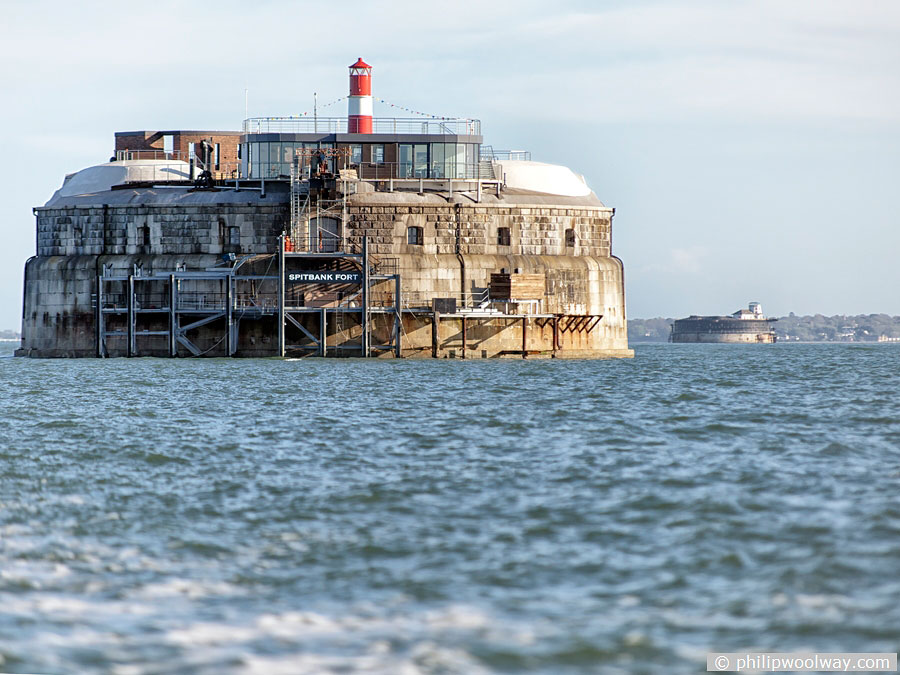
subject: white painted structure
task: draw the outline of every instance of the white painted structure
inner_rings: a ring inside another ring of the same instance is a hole
[[[569,168],[564,166],[531,161],[515,160],[502,160],[494,162],[494,173],[499,179],[504,180],[506,187],[556,195],[577,197],[590,195],[591,191],[582,175],[577,174]]]
[[[59,198],[96,193],[110,190],[112,186],[128,182],[178,180],[190,180],[190,165],[186,162],[175,160],[137,159],[110,162],[89,167],[67,175],[62,185],[44,206],[52,206]]]
[[[749,309],[742,309],[732,314],[732,317],[737,319],[758,320],[765,320],[765,319],[760,302],[751,302],[749,305]]]

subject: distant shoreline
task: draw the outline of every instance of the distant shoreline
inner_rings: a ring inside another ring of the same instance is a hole
[[[785,344],[797,344],[801,345],[808,344],[825,344],[848,345],[900,345],[900,342],[892,341],[879,341],[875,340],[865,341],[849,341],[831,340],[809,341],[789,340],[779,339],[776,344],[782,345]],[[646,344],[674,344],[664,340],[642,340],[629,338],[629,345]],[[710,342],[706,343],[692,343],[695,344],[741,344],[739,343],[717,343]],[[750,345],[756,343],[746,343]]]

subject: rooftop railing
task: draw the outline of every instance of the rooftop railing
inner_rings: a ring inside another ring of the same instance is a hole
[[[116,161],[145,160],[166,160],[170,161],[175,160],[179,161],[185,159],[180,151],[169,151],[154,149],[140,149],[136,150],[116,150]]]
[[[442,135],[481,135],[481,120],[464,118],[373,118],[373,134],[419,134]],[[348,119],[344,117],[289,117],[262,117],[245,119],[243,123],[243,132],[252,134],[263,133],[348,133]]]
[[[345,167],[335,162],[329,162],[327,168],[329,172],[338,173],[344,168],[356,170],[356,176],[362,180],[417,180],[421,179],[432,180],[494,180],[495,176],[490,163],[456,163],[452,160],[437,162],[382,162],[378,163],[364,162],[356,163],[348,162]],[[286,162],[253,162],[250,171],[250,178],[282,179],[290,177],[290,164]],[[316,173],[316,168],[307,162],[300,166],[299,176],[303,181]]]
[[[481,145],[480,158],[483,161],[531,161],[531,152],[524,150],[494,150],[489,146]]]

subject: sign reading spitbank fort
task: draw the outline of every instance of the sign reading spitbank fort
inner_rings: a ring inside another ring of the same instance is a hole
[[[306,284],[313,283],[332,284],[343,283],[360,284],[363,280],[361,272],[357,271],[344,272],[326,271],[312,271],[310,272],[293,272],[288,274],[286,278],[289,282]]]
[[[360,58],[351,65],[347,118],[265,117],[248,119],[235,131],[179,130],[117,132],[112,160],[71,173],[45,205],[36,208],[37,251],[25,266],[22,344],[16,354],[37,357],[318,355],[459,358],[632,357],[627,344],[622,261],[610,250],[613,209],[602,203],[578,174],[566,167],[533,160],[527,151],[498,151],[484,144],[480,120],[419,115],[409,118],[373,117],[372,67]]]

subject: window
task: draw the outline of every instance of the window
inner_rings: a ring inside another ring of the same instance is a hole
[[[290,173],[290,165],[293,159],[294,154],[295,150],[295,145],[291,143],[284,143],[282,146],[282,162],[287,165],[284,173]]]
[[[362,164],[362,144],[351,144],[350,148],[351,150],[351,156],[350,160],[352,164]]]
[[[281,162],[282,144],[279,142],[267,143],[268,149],[268,169],[266,174],[267,176],[276,177],[286,172],[282,171]]]
[[[407,243],[410,245],[423,245],[424,241],[423,228],[418,226],[411,226],[407,228]]]
[[[466,144],[458,143],[456,147],[455,177],[460,178],[466,178]]]
[[[497,244],[501,246],[510,246],[510,229],[507,227],[499,227],[497,233]]]
[[[407,178],[412,176],[412,169],[413,145],[409,144],[399,144],[399,172],[398,176],[402,178]]]
[[[428,144],[416,144],[414,147],[414,176],[417,178],[428,178]]]
[[[215,170],[219,171],[220,167],[220,143],[215,143],[214,160]]]
[[[234,225],[227,225],[224,218],[219,217],[218,220],[220,235],[222,239],[223,253],[237,253],[241,252],[240,226]]]
[[[378,164],[384,163],[384,144],[373,144],[371,147],[372,158],[372,162]]]
[[[443,178],[445,174],[444,169],[445,156],[443,143],[435,143],[431,145],[431,178]]]
[[[574,247],[576,242],[575,230],[573,228],[565,229],[565,243],[566,247]]]
[[[428,178],[428,144],[399,144],[399,177],[406,178]]]

